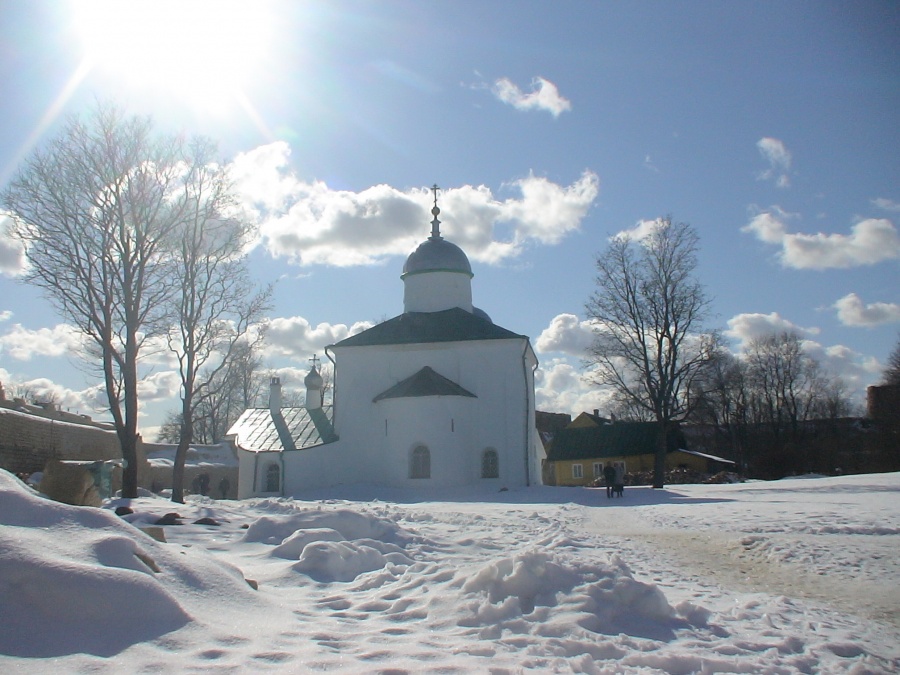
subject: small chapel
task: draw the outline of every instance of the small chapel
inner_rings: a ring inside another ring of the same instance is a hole
[[[472,266],[462,249],[441,236],[437,190],[435,185],[430,236],[407,257],[401,275],[404,291],[403,313],[324,349],[333,366],[332,402],[326,406],[316,360],[305,379],[306,397],[303,407],[282,407],[280,381],[272,377],[268,408],[247,409],[227,433],[236,445],[239,462],[238,497],[301,495],[304,490],[354,484],[407,487],[483,486],[496,489],[521,487],[540,483],[543,449],[535,428],[534,374],[538,363],[528,337],[495,325],[486,312],[472,305]]]

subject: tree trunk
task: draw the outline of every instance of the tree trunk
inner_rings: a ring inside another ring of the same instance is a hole
[[[171,501],[178,503],[184,503],[184,485],[185,465],[187,453],[193,438],[193,415],[191,397],[187,397],[183,403],[181,432],[174,462],[172,480],[172,494]]]
[[[667,427],[666,423],[660,421],[657,434],[656,451],[654,462],[653,483],[652,487],[656,489],[660,489],[664,487],[665,475],[665,469],[667,449]]]

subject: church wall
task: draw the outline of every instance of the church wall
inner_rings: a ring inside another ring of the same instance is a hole
[[[487,438],[472,426],[476,418],[478,399],[455,396],[428,396],[385,400],[377,403],[376,408],[386,422],[385,431],[376,450],[382,458],[386,481],[393,485],[421,485],[424,480],[410,478],[411,455],[415,447],[423,445],[429,449],[432,485],[454,485],[474,483],[480,480],[480,456]]]
[[[404,280],[404,312],[434,312],[459,307],[469,312],[473,311],[471,279],[468,275],[456,272],[436,272],[432,271],[427,274],[414,274],[407,276]]]
[[[303,490],[362,482],[364,474],[360,471],[356,460],[348,450],[347,444],[340,440],[336,442],[315,447],[282,452],[286,475],[284,489],[285,495],[302,495]]]
[[[453,466],[443,473],[432,470],[433,481],[466,483],[480,479],[480,451],[492,446],[499,454],[502,482],[508,486],[525,485],[527,460],[531,466],[531,481],[537,483],[539,471],[532,456],[533,434],[526,431],[526,424],[533,426],[533,400],[532,361],[523,364],[523,351],[528,343],[525,339],[512,339],[405,345],[346,347],[336,351],[337,366],[335,377],[336,431],[347,448],[364,448],[359,466],[364,470],[360,480],[376,480],[388,483],[408,480],[407,454],[416,442],[450,448],[455,455]],[[375,397],[398,382],[412,375],[426,365],[476,395],[475,400],[464,397],[418,397],[373,403]],[[452,412],[453,433],[430,421],[435,419],[447,421]],[[472,458],[472,463],[459,462],[461,458]],[[403,436],[390,436],[395,428]]]

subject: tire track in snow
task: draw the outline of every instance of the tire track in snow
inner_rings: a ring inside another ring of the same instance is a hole
[[[869,545],[886,549],[874,555],[897,570],[896,556],[889,542],[880,541],[875,544],[860,541],[860,535],[752,534],[712,529],[682,530],[664,530],[653,527],[639,520],[640,507],[585,508],[584,528],[601,537],[611,537],[621,541],[620,548],[631,548],[626,542],[651,549],[658,554],[670,557],[678,565],[724,589],[811,600],[858,616],[888,623],[900,629],[900,589],[886,581],[881,584],[870,583],[866,574],[855,578],[852,568],[843,573],[817,567],[814,553],[817,548]],[[796,547],[812,549],[813,554],[795,562],[779,553]],[[640,552],[635,550],[636,557],[628,561],[637,571],[641,566]]]

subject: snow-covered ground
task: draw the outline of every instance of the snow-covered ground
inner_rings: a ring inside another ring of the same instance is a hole
[[[608,500],[603,490],[542,487],[496,493],[418,493],[355,488],[297,499],[266,499],[241,502],[196,498],[183,507],[154,496],[128,502],[135,513],[122,519],[108,509],[70,507],[42,499],[5,472],[0,472],[0,672],[69,673],[229,673],[337,671],[376,673],[466,672],[707,673],[885,673],[900,672],[900,474],[786,480],[769,483],[628,488],[624,498]],[[163,526],[167,543],[157,542],[136,529],[176,510],[185,524]],[[220,524],[192,524],[205,517]]]

